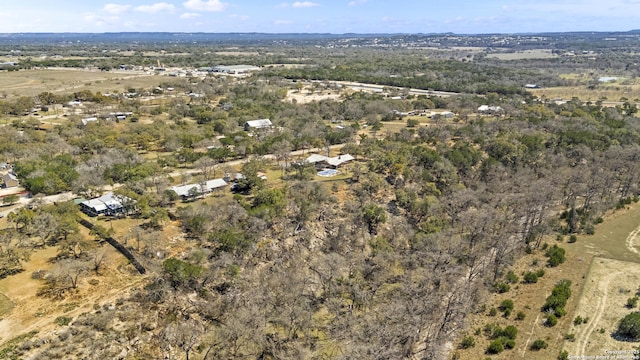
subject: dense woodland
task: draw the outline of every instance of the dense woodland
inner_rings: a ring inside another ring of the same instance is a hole
[[[203,99],[178,99],[152,108],[137,100],[110,98],[89,92],[0,100],[0,113],[10,121],[0,129],[0,159],[15,164],[15,172],[32,194],[53,194],[68,191],[87,198],[99,194],[105,185],[124,184],[116,192],[137,201],[131,216],[140,219],[144,246],[129,245],[148,270],[146,283],[112,305],[78,316],[46,344],[31,338],[13,351],[33,351],[37,359],[62,358],[329,359],[445,359],[452,343],[467,326],[466,319],[503,282],[512,263],[526,252],[540,251],[544,236],[591,233],[607,212],[640,196],[640,127],[633,102],[615,107],[572,100],[561,105],[541,101],[523,90],[523,83],[539,81],[560,85],[565,81],[539,69],[541,61],[498,64],[491,60],[432,59],[378,50],[356,50],[341,57],[316,59],[310,67],[289,70],[276,68],[241,81],[211,77],[200,81],[173,79],[163,85],[206,94]],[[86,271],[101,272],[101,254],[78,232],[81,215],[72,203],[37,206],[10,214],[10,227],[0,232],[0,276],[17,273],[33,248],[55,245],[59,250],[57,270],[43,280],[41,295],[60,301],[71,294]],[[290,79],[328,80],[307,85],[321,90],[332,86],[329,80],[351,80],[468,93],[450,97],[405,96],[401,101],[365,93],[344,94],[340,99],[298,104],[281,100],[298,85]],[[36,104],[51,104],[80,98],[98,108],[112,105],[140,116],[158,117],[152,124],[103,122],[80,126],[78,117],[50,130],[41,130],[38,122],[18,116]],[[241,169],[248,176],[242,192],[205,201],[182,202],[165,189],[177,180],[167,176],[176,169],[200,168],[203,177],[221,176],[229,160],[251,158]],[[349,178],[339,185],[314,180],[314,171],[290,159],[290,151],[345,143],[341,151],[356,156]],[[451,109],[458,114],[455,121],[408,127],[383,134],[385,121],[398,120],[391,110]],[[153,238],[171,220],[177,223],[192,246],[186,256],[158,258]],[[284,173],[282,186],[272,186],[256,177],[274,163],[260,156],[273,153],[279,162],[291,163]],[[258,118],[271,118],[277,130],[251,137],[241,129],[245,121]],[[477,106],[488,103],[506,109],[503,116],[475,116]],[[110,236],[109,229],[98,227],[91,233],[96,239]],[[623,59],[613,68],[635,74]],[[327,125],[330,120],[342,121],[344,130]],[[375,51],[376,57],[361,58],[360,51]],[[141,156],[150,152],[162,154],[151,158]],[[619,56],[613,51],[604,58]]]

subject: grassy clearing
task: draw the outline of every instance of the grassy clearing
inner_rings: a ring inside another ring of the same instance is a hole
[[[167,79],[159,76],[134,73],[123,73],[77,70],[62,69],[44,69],[40,70],[28,70],[13,72],[0,72],[0,92],[10,98],[22,96],[34,96],[45,91],[57,93],[71,93],[86,90],[93,92],[121,92],[129,88],[152,87]]]
[[[575,97],[583,101],[590,101],[595,102],[599,100],[621,101],[625,98],[636,102],[640,101],[640,85],[619,85],[607,84],[609,85],[599,86],[592,90],[584,86],[550,87],[552,88],[533,89],[529,91],[538,97],[545,97],[548,99],[556,99],[556,98],[569,100]]]
[[[559,57],[552,53],[551,49],[536,49],[534,50],[528,50],[510,53],[506,53],[490,54],[486,56],[489,58],[494,58],[499,60],[503,60],[507,61],[512,60],[538,59],[547,59]]]

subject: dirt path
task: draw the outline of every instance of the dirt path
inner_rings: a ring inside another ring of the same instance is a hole
[[[534,331],[535,328],[539,321],[540,315],[539,313],[536,317],[536,318],[532,324],[531,331],[530,329],[529,335],[524,345],[522,353],[522,358],[525,358],[526,353],[526,349],[527,350],[532,337],[533,337]]]
[[[601,318],[606,308],[608,299],[608,291],[612,278],[620,275],[620,272],[616,272],[610,274],[600,281],[598,285],[598,290],[602,292],[602,296],[599,297],[598,303],[595,314],[590,319],[587,326],[584,330],[578,337],[580,340],[578,347],[579,351],[577,355],[581,356],[585,355],[587,346],[592,333],[599,324]]]
[[[640,256],[640,252],[635,248],[634,244],[637,237],[640,232],[640,226],[639,226],[631,232],[627,237],[625,241],[625,244],[628,250],[633,253]]]

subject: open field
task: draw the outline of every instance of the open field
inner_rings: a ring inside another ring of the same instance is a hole
[[[588,319],[586,324],[572,325],[569,332],[575,335],[576,341],[564,344],[570,356],[589,356],[606,355],[604,350],[633,350],[635,344],[616,340],[612,335],[615,331],[621,318],[632,311],[624,306],[627,299],[634,296],[640,282],[640,267],[638,263],[620,261],[596,257],[593,260],[582,295],[574,316],[580,316]]]
[[[99,92],[107,93],[114,92],[121,92],[128,88],[135,88],[156,86],[166,78],[155,75],[149,75],[141,73],[127,72],[128,73],[92,71],[64,69],[44,69],[40,70],[26,70],[14,72],[0,72],[0,94],[5,95],[9,98],[24,96],[34,96],[46,91],[63,94],[89,90],[94,93]]]
[[[548,99],[562,99],[569,100],[576,97],[583,101],[588,101],[595,102],[599,100],[620,101],[624,98],[637,103],[640,99],[640,85],[617,85],[609,84],[599,86],[592,90],[587,88],[587,86],[578,86],[556,87],[537,89],[530,89],[529,91],[538,97],[545,97]]]
[[[493,58],[501,60],[514,60],[537,59],[547,59],[559,57],[552,53],[551,49],[536,49],[534,50],[528,50],[506,53],[496,53],[487,55],[488,58]]]
[[[333,92],[321,93],[310,93],[309,90],[304,89],[300,91],[296,90],[289,90],[285,99],[285,101],[292,102],[294,101],[299,104],[304,104],[309,103],[314,101],[318,102],[322,100],[328,100],[326,99],[335,100],[339,100],[342,94]]]

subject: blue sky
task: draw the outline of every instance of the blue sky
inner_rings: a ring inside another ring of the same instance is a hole
[[[111,1],[90,0],[3,0],[0,9],[0,32],[110,32],[133,31],[200,32],[277,32],[346,33],[441,33],[445,32],[464,33],[505,33],[559,31],[623,31],[640,28],[640,0],[390,0],[305,0],[301,1],[263,0],[118,0]]]

